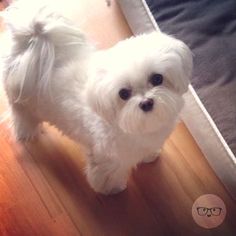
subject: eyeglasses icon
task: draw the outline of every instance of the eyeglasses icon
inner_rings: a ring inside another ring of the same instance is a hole
[[[222,210],[222,208],[220,207],[214,207],[210,208],[204,207],[197,207],[197,209],[198,215],[202,216],[206,216],[211,217],[212,215],[215,216],[219,216],[221,214]]]

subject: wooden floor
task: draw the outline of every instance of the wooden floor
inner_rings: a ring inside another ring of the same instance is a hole
[[[85,164],[85,160],[78,144],[61,135],[53,128],[45,125],[42,133],[37,140],[30,143],[20,144],[15,142],[6,122],[0,125],[0,236],[68,236],[77,235],[94,236],[139,235],[152,236],[181,235],[185,236],[197,235],[202,236],[209,235],[230,236],[236,235],[236,205],[212,170],[189,132],[183,123],[179,124],[165,144],[159,160],[152,164],[143,164],[133,171],[128,184],[128,189],[122,193],[114,196],[104,196],[94,193],[87,184],[83,171]],[[82,24],[88,31],[91,37],[99,42],[100,47],[108,47],[131,34],[122,16],[116,3],[112,0],[109,8],[103,0],[81,0],[82,8],[80,15],[81,19],[86,16],[89,20]],[[209,230],[200,227],[193,220],[191,212],[193,202],[200,196],[209,193],[218,195],[226,203],[227,213],[225,221],[217,228]],[[6,110],[5,98],[1,89],[0,104],[0,115]],[[77,18],[76,13],[72,18]]]

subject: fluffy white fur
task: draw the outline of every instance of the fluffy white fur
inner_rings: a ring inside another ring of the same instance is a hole
[[[177,117],[183,105],[182,95],[187,91],[192,68],[192,56],[190,50],[183,42],[159,32],[145,34],[122,41],[110,49],[101,51],[94,50],[85,37],[72,23],[45,7],[36,10],[25,20],[20,20],[23,12],[16,5],[7,12],[6,21],[11,34],[12,44],[10,51],[4,62],[4,82],[12,112],[16,136],[20,140],[26,140],[34,136],[40,123],[46,121],[54,125],[64,133],[87,148],[87,167],[86,171],[88,182],[95,191],[105,194],[117,193],[125,189],[129,172],[137,163],[153,161],[157,156],[160,149],[176,123]],[[154,106],[151,111],[145,112],[139,106],[140,102],[148,98],[154,99]],[[162,84],[158,86],[151,86],[149,79],[152,74],[161,74],[164,79]],[[119,92],[123,88],[129,88],[132,92],[131,96],[127,101],[120,99]]]

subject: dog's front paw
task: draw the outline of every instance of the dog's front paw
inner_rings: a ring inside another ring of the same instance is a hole
[[[161,151],[158,151],[146,157],[142,160],[142,163],[151,163],[155,161],[159,158],[160,152]]]
[[[97,164],[99,165],[92,166],[88,166],[87,169],[87,179],[90,185],[94,190],[96,192],[106,195],[116,194],[125,190],[127,186],[127,178],[125,174],[120,172],[116,170],[114,172],[113,168],[109,169],[108,165],[100,164],[102,165]]]
[[[21,132],[23,133],[17,133],[16,136],[16,140],[19,142],[25,143],[33,141],[37,141],[39,132],[37,131],[39,130],[35,130],[35,132],[31,133],[27,133]]]
[[[22,107],[16,107],[18,108],[13,107],[12,110],[12,122],[14,129],[14,133],[17,141],[23,142],[27,142],[35,139],[38,135],[40,130],[39,129],[39,123],[37,119],[36,118],[32,118]]]
[[[121,183],[117,184],[113,186],[112,185],[110,186],[103,186],[105,187],[101,189],[97,191],[97,192],[101,193],[105,195],[110,195],[117,194],[123,191],[127,188],[127,184],[125,183]]]
[[[32,129],[30,129],[20,126],[16,127],[15,128],[15,132],[16,140],[20,142],[27,142],[37,139],[39,133],[39,129],[38,128]]]

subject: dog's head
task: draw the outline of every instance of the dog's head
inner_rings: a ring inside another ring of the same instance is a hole
[[[192,55],[189,49],[183,42],[159,32],[153,32],[153,33],[142,35],[125,40],[119,43],[112,48],[104,51],[98,52],[95,56],[92,64],[92,68],[86,90],[86,97],[89,104],[93,110],[105,120],[117,126],[127,133],[145,133],[154,132],[164,125],[175,120],[182,107],[183,103],[182,95],[187,91],[192,68]]]

